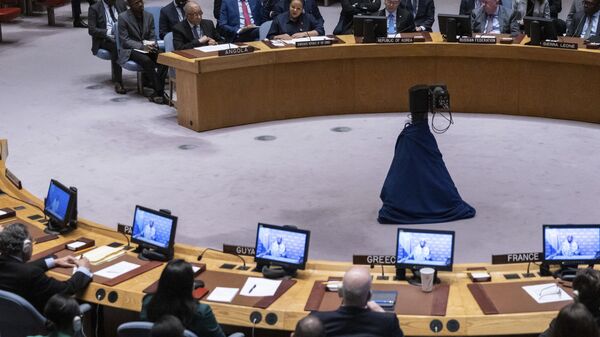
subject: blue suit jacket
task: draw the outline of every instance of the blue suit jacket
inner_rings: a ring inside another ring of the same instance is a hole
[[[219,28],[230,35],[235,36],[240,28],[240,15],[237,0],[224,0],[222,1],[218,24]],[[261,2],[258,0],[247,0],[251,11],[251,15],[255,25],[259,27],[262,22],[262,11]]]
[[[159,33],[160,39],[164,39],[164,36],[168,33],[172,31],[172,27],[176,24],[180,22],[178,14],[175,6],[172,1],[165,6],[161,8],[160,12],[159,25]],[[185,12],[184,14],[184,20],[185,18]]]

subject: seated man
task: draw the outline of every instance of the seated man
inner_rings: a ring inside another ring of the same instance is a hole
[[[43,312],[44,307],[50,298],[55,294],[62,293],[71,295],[87,287],[92,279],[91,267],[88,258],[76,259],[72,256],[60,258],[49,258],[28,262],[32,255],[32,239],[25,225],[19,223],[15,223],[6,226],[0,233],[0,289],[14,293],[24,298],[32,304],[39,312]],[[67,281],[60,281],[47,276],[44,272],[56,266],[61,267],[76,267],[75,272]]]
[[[378,12],[378,16],[387,16],[387,30],[388,34],[393,34],[407,32],[414,32],[416,28],[415,25],[412,14],[407,10],[399,6],[401,0],[384,0],[385,8]]]
[[[171,32],[174,26],[178,23],[184,21],[185,17],[184,7],[188,0],[174,0],[167,5],[161,8],[160,12],[159,23],[159,36],[162,41],[167,33]]]
[[[510,34],[513,36],[519,35],[520,31],[518,22],[516,18],[516,14],[499,5],[498,0],[483,0],[483,6],[471,14],[472,31],[475,33],[494,34]]]
[[[600,38],[600,30],[598,25],[600,14],[600,0],[583,0],[583,10],[574,14],[572,23],[567,32],[568,36],[580,37],[587,40],[591,38],[595,39]]]
[[[226,37],[228,41],[241,42],[254,41],[259,39],[259,30],[258,26],[261,24],[262,16],[262,9],[260,0],[223,0],[221,6],[221,10],[218,21],[218,28],[222,30],[222,33],[227,35]]]
[[[310,314],[320,319],[325,327],[327,337],[346,336],[373,336],[402,337],[403,333],[399,326],[399,322],[395,313],[387,313],[378,305],[370,300],[371,296],[371,276],[368,268],[355,266],[350,268],[344,275],[342,287],[339,292],[342,298],[342,305],[336,311],[326,312],[315,312]]]
[[[152,14],[144,11],[144,4],[143,0],[128,0],[129,10],[119,14],[118,25],[121,48],[119,58],[119,63],[124,65],[127,61],[131,60],[139,64],[144,69],[144,73],[152,80],[152,84],[154,91],[148,99],[157,104],[164,104],[164,81],[166,74],[167,67],[157,64],[158,50],[154,28],[154,22]]]
[[[298,321],[295,330],[291,335],[291,337],[326,337],[325,332],[323,325],[319,319],[313,315],[309,315]]]
[[[353,19],[355,15],[361,14],[366,15],[370,15],[377,12],[381,6],[381,0],[341,0],[341,4],[342,8],[339,21],[332,33],[336,35],[353,34]]]
[[[323,27],[324,23],[324,20],[320,12],[316,0],[303,0],[303,12],[312,15]],[[275,2],[273,10],[269,12],[269,18],[264,20],[269,20],[273,19],[280,14],[287,12],[290,6],[290,0],[280,0]],[[263,12],[264,11],[266,15],[267,9],[263,8]]]
[[[199,4],[193,0],[188,2],[184,7],[186,18],[187,19],[173,26],[173,41],[175,50],[188,49],[208,45],[215,45],[221,39],[214,26],[213,22],[202,18],[203,12]]]
[[[274,19],[267,36],[270,39],[282,39],[286,40],[294,38],[299,38],[303,37],[324,35],[324,29],[322,23],[310,14],[303,12],[303,0],[292,0],[289,5],[289,11],[280,14]]]
[[[89,27],[88,31],[92,38],[92,52],[95,56],[100,48],[107,50],[111,53],[111,68],[113,72],[113,79],[115,83],[115,91],[119,94],[127,93],[122,84],[122,69],[118,62],[118,55],[114,33],[116,29],[113,29],[117,23],[117,19],[120,13],[127,10],[126,4],[121,0],[102,0],[91,6],[88,11]]]
[[[416,28],[416,32],[425,31],[431,32],[433,24],[435,21],[435,7],[434,0],[402,0],[401,3],[402,7],[408,10],[412,14]]]
[[[566,24],[567,28],[567,32],[571,30],[571,29],[575,30],[576,26],[573,27],[573,18],[575,14],[579,12],[583,12],[584,8],[583,7],[583,1],[581,0],[579,1],[573,1],[569,10],[569,12],[567,15]]]
[[[461,0],[461,2],[459,12],[460,15],[471,15],[473,11],[479,9],[482,5],[482,0]]]

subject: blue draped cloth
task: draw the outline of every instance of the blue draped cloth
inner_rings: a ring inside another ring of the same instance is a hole
[[[397,139],[394,157],[380,195],[383,205],[379,212],[378,221],[383,224],[414,224],[446,222],[474,217],[476,212],[474,208],[462,200],[456,187],[444,163],[441,152],[427,122],[412,124],[407,124]]]

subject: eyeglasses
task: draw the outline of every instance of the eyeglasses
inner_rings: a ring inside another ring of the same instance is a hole
[[[198,12],[195,12],[189,13],[186,15],[193,17],[200,17],[204,14],[203,13],[202,11]]]
[[[538,296],[538,300],[541,300],[543,297],[548,296],[555,295],[559,297],[557,298],[561,298],[562,294],[561,288],[558,285],[554,284],[556,285],[551,285],[541,289],[539,292]]]

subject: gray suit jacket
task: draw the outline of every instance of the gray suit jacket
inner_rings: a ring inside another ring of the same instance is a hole
[[[118,25],[120,42],[120,46],[118,63],[122,65],[128,61],[133,49],[143,49],[143,40],[149,40],[154,41],[155,40],[154,22],[153,15],[145,11],[143,14],[143,29],[140,31],[137,20],[131,10],[127,10],[119,15],[118,21]]]
[[[566,35],[569,36],[580,37],[582,33],[587,17],[584,11],[583,10],[579,12],[578,12],[573,16],[571,25],[568,29]],[[600,36],[600,29],[597,29],[596,34],[597,35],[593,35],[589,37]],[[600,27],[600,22],[599,25]]]
[[[581,12],[584,10],[583,5],[583,1],[579,0],[574,0],[571,5],[569,13],[568,13],[566,21],[567,31],[568,32],[576,30],[577,26],[574,26],[573,19],[576,13]]]
[[[107,39],[106,15],[103,1],[98,1],[89,7],[88,12],[88,31],[92,38],[92,51],[94,55],[97,54],[100,44],[103,40]],[[127,6],[123,0],[117,0],[115,6],[119,14],[127,10]]]
[[[519,34],[520,30],[518,22],[517,22],[515,13],[506,9],[505,7],[499,5],[498,19],[500,26],[500,32],[503,34],[510,34],[514,36]],[[473,33],[480,33],[484,32],[487,22],[487,15],[485,12],[483,7],[473,11],[471,16],[472,28]]]

